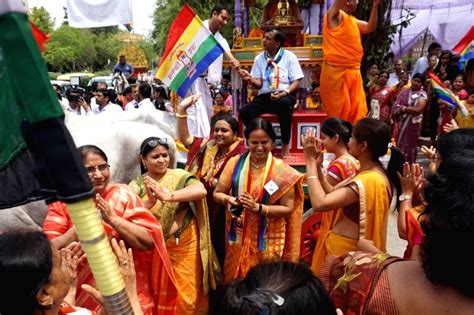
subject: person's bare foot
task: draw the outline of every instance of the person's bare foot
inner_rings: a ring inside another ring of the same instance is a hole
[[[289,144],[282,144],[281,157],[284,159],[289,159],[290,157]]]

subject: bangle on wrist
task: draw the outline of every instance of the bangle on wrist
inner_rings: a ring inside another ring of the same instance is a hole
[[[187,118],[187,114],[182,114],[176,113],[176,117],[179,118]]]
[[[260,203],[258,207],[258,214],[261,214],[262,213],[262,209],[263,207],[261,203]]]
[[[170,200],[168,201],[173,202],[174,202],[174,192],[170,192]]]
[[[306,181],[313,179],[318,179],[318,176],[314,175],[310,176],[309,175],[306,179],[308,180]]]
[[[268,205],[264,205],[267,207],[265,207],[266,213],[265,211],[265,216],[268,216],[269,212],[269,206]]]

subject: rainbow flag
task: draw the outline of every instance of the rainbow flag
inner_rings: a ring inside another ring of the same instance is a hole
[[[432,87],[437,97],[442,100],[446,102],[451,106],[458,107],[464,117],[468,116],[468,112],[463,104],[455,94],[442,83],[438,76],[431,72],[427,75],[431,80]]]
[[[168,38],[163,56],[158,70],[156,76],[159,79],[172,90],[176,92],[180,97],[184,97],[191,84],[225,51],[222,47],[190,7],[186,4],[177,16],[171,25]]]
[[[463,68],[464,65],[469,59],[474,58],[474,27],[473,25],[470,29],[462,39],[456,45],[452,50],[454,52],[458,53],[461,57],[459,61],[459,62]]]

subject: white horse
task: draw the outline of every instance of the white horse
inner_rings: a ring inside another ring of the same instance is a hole
[[[117,95],[121,95],[122,94],[124,89],[130,85],[127,79],[123,73],[121,72],[115,72],[117,73],[113,74],[112,82],[115,92]]]
[[[151,111],[143,110],[135,110],[104,114],[99,116],[80,116],[72,114],[66,114],[66,125],[74,140],[76,146],[91,144],[98,146],[106,153],[111,167],[111,182],[128,184],[134,177],[140,174],[139,159],[140,146],[144,139],[151,136],[166,138],[170,151],[170,168],[176,168],[176,148],[174,140],[177,134],[175,117],[167,112],[155,110]],[[40,230],[47,211],[46,205],[43,200],[16,207],[0,210],[0,233],[27,226]]]

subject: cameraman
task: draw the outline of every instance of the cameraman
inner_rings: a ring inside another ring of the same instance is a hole
[[[67,105],[65,110],[69,112],[75,113],[76,115],[89,116],[93,115],[91,108],[89,104],[86,100],[83,95],[83,93],[80,89],[76,88],[71,88],[66,91],[66,97],[68,101],[68,105]]]

